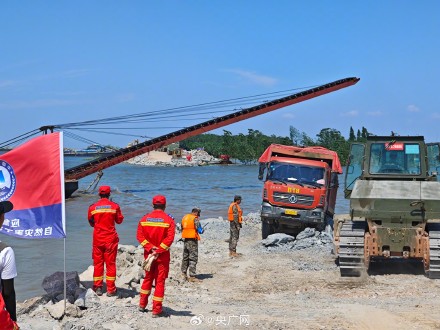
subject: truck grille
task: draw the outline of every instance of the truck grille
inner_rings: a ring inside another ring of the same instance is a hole
[[[297,200],[296,203],[292,203],[296,205],[300,205],[311,206],[313,203],[313,196],[297,194],[274,192],[273,194],[273,198],[274,202],[285,203],[293,204],[289,201],[289,198],[293,195],[295,195]]]

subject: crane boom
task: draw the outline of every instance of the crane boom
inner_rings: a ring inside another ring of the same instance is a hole
[[[277,99],[255,106],[243,109],[239,111],[203,122],[135,145],[121,149],[113,153],[65,170],[65,181],[74,181],[107,168],[125,161],[141,154],[158,149],[171,143],[175,142],[216,129],[247,119],[260,115],[291,105],[323,95],[356,84],[360,79],[355,77],[351,77],[329,83],[281,98]]]

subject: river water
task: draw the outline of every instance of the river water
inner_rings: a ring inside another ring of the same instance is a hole
[[[125,218],[123,224],[116,226],[121,244],[137,245],[136,236],[137,223],[144,214],[150,212],[152,196],[163,193],[167,199],[167,211],[178,221],[196,205],[202,209],[201,218],[222,217],[226,220],[228,207],[235,194],[241,195],[243,199],[241,205],[245,214],[259,211],[261,202],[262,182],[257,179],[258,166],[222,165],[193,167],[145,167],[123,163],[106,169],[99,185],[110,185],[113,191],[111,198],[120,205]],[[44,294],[41,284],[45,276],[64,269],[64,244],[65,242],[66,270],[82,272],[92,263],[91,252],[92,230],[87,221],[87,207],[98,199],[97,193],[76,193],[71,198],[66,200],[66,239],[27,240],[1,235],[0,239],[13,247],[16,255],[18,276],[15,280],[16,292],[18,301]],[[342,188],[343,178],[340,175],[340,187],[336,209],[336,213],[348,213],[348,201],[344,199]],[[85,162],[87,158],[79,157],[65,157],[65,169]],[[79,191],[86,189],[94,179],[94,174],[79,180]]]

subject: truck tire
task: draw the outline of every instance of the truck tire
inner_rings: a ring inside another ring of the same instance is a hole
[[[320,223],[322,224],[318,224],[316,227],[316,230],[320,232],[324,231],[325,229],[326,224],[324,223]]]
[[[318,224],[316,228],[317,230],[321,232],[326,230],[328,225],[329,227],[330,225],[330,229],[333,230],[333,218],[327,215],[326,214],[325,219],[323,224]]]
[[[270,235],[274,233],[274,229],[273,225],[268,222],[263,220],[262,223],[262,239],[265,239]]]

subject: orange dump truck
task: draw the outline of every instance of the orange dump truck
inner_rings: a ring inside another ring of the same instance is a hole
[[[261,212],[262,228],[262,235],[263,239],[276,232],[297,234],[306,227],[314,227],[322,231],[328,223],[332,225],[338,187],[338,174],[342,174],[342,168],[337,153],[322,147],[301,147],[271,144],[259,158],[259,179],[264,181]]]

